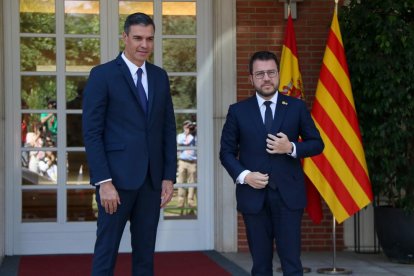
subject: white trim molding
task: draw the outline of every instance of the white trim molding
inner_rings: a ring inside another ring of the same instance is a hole
[[[230,177],[220,164],[219,157],[220,141],[221,131],[224,124],[228,108],[228,106],[236,101],[237,90],[236,77],[236,0],[214,0],[214,42],[214,76],[215,80],[214,87],[214,134],[215,175],[215,249],[221,252],[233,252],[237,251],[237,216],[235,194],[235,187]]]

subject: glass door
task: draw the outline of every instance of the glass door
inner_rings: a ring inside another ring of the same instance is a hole
[[[89,171],[82,139],[81,119],[82,115],[82,94],[90,70],[94,66],[115,58],[123,48],[121,34],[126,16],[134,12],[144,12],[152,16],[156,25],[155,49],[150,61],[166,70],[169,74],[176,117],[178,152],[177,182],[173,199],[163,211],[160,221],[157,245],[157,251],[192,250],[213,249],[212,196],[212,173],[207,172],[211,166],[212,133],[209,129],[212,122],[212,107],[208,105],[212,97],[211,53],[204,51],[211,43],[210,27],[201,26],[212,23],[208,18],[210,1],[160,1],[64,0],[20,0],[15,7],[19,14],[18,29],[13,31],[19,41],[16,76],[14,82],[21,92],[15,94],[19,121],[19,144],[14,146],[19,152],[18,168],[15,175],[15,207],[13,242],[14,254],[65,253],[92,252],[95,238],[97,207],[93,188],[89,184]],[[130,251],[129,227],[127,225],[121,245],[120,251]]]

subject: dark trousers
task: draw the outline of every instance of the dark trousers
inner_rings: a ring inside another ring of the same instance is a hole
[[[157,228],[160,214],[161,191],[153,189],[148,176],[144,184],[137,190],[118,190],[121,203],[118,207],[117,212],[111,215],[105,212],[104,208],[100,205],[99,188],[96,191],[96,200],[98,205],[97,236],[94,253],[92,271],[92,276],[110,276],[114,275],[114,270],[118,253],[119,246],[125,226],[128,220],[130,221],[131,242],[132,252],[132,275],[135,276],[141,275],[150,276],[154,275],[153,263],[156,237]]]
[[[278,190],[267,188],[264,207],[258,214],[243,214],[248,242],[253,261],[253,266],[251,274],[255,276],[273,276],[272,262],[273,256],[273,241],[276,240],[276,249],[279,256],[284,276],[303,275],[303,271],[300,258],[301,246],[301,221],[303,213],[303,209],[293,210],[289,209],[283,201]]]

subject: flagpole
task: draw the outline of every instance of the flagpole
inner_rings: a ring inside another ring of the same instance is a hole
[[[333,218],[332,236],[333,242],[333,266],[330,268],[321,268],[317,270],[317,273],[322,274],[338,275],[341,274],[352,274],[352,270],[348,270],[343,268],[337,268],[336,265],[336,220],[334,215]]]

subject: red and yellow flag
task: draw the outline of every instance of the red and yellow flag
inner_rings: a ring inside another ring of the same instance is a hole
[[[304,98],[303,95],[304,92],[302,79],[299,67],[295,33],[293,25],[293,21],[290,12],[289,13],[286,29],[284,43],[282,49],[281,59],[280,66],[280,76],[279,91],[283,94],[298,98]]]
[[[295,33],[292,18],[290,12],[289,12],[286,29],[280,64],[280,78],[279,89],[280,93],[300,99],[304,99],[304,92],[302,79],[299,67]],[[306,179],[307,197],[307,204],[306,211],[314,223],[320,223],[322,218],[322,210],[319,193],[316,189],[309,179]]]
[[[312,116],[320,132],[325,145],[323,153],[317,156],[304,159],[304,171],[317,188],[339,224],[369,204],[373,199],[373,195],[364,153],[352,92],[349,74],[337,16],[337,7],[334,13],[326,47],[312,111]]]

